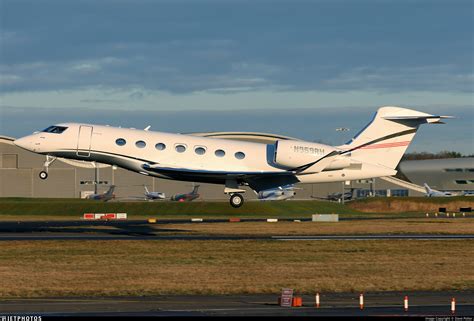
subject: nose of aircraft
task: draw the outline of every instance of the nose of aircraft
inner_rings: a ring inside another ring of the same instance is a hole
[[[31,137],[27,136],[25,137],[24,137],[14,140],[13,143],[19,147],[27,150],[31,150],[32,148],[33,143],[31,139]]]

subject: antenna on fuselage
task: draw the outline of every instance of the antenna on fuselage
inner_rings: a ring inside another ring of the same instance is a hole
[[[144,131],[148,131],[151,127],[151,125],[148,125],[145,129],[144,127]]]

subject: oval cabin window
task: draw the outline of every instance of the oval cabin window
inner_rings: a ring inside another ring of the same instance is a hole
[[[166,146],[164,143],[157,143],[155,146],[156,149],[159,150],[165,150]]]
[[[126,144],[126,140],[122,138],[120,138],[116,140],[116,144],[120,146],[124,146]]]
[[[195,153],[199,155],[204,155],[206,153],[206,149],[202,147],[199,147],[195,148]]]
[[[175,149],[178,153],[183,153],[186,149],[187,148],[183,145],[177,145],[176,144]]]
[[[238,160],[239,158],[240,160],[245,158],[245,154],[242,152],[237,152],[236,151],[235,156]]]
[[[140,140],[141,141],[137,141],[136,144],[136,146],[139,148],[143,148],[147,145],[146,144],[145,142]]]
[[[221,149],[215,151],[215,155],[218,157],[224,157],[225,155],[225,151]]]

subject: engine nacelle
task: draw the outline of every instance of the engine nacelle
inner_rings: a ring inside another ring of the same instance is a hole
[[[275,143],[275,149],[274,162],[278,165],[288,168],[296,168],[314,162],[335,150],[335,148],[331,146],[321,144],[302,141],[286,140],[280,140]]]

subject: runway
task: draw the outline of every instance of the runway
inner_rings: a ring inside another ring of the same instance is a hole
[[[59,240],[63,241],[84,240],[157,240],[206,241],[210,240],[221,241],[258,240],[289,241],[338,241],[393,240],[466,240],[474,239],[474,234],[383,234],[329,235],[269,235],[205,234],[190,234],[185,230],[167,228],[166,225],[175,224],[201,224],[195,223],[188,219],[159,220],[156,224],[150,224],[144,220],[108,221],[42,221],[0,222],[0,241],[38,241]],[[205,223],[227,223],[229,219],[206,219]],[[257,222],[265,222],[267,219],[245,219],[240,223]],[[310,221],[306,217],[299,220]],[[285,219],[290,222],[295,219]]]
[[[402,235],[390,235],[386,234],[372,235],[317,235],[295,236],[263,236],[241,235],[151,235],[147,236],[141,235],[122,235],[104,234],[56,233],[2,233],[0,236],[0,241],[44,241],[59,240],[63,241],[86,240],[94,241],[105,240],[122,241],[139,240],[143,241],[154,240],[205,241],[228,241],[251,240],[295,241],[356,241],[379,240],[467,240],[474,239],[474,235],[436,235],[424,234]]]
[[[71,227],[92,226],[103,226],[126,227],[145,225],[149,224],[147,220],[111,220],[107,221],[103,220],[59,220],[17,221],[0,221],[0,232],[9,232],[18,231],[16,232],[39,230],[43,231],[49,228]],[[399,219],[402,217],[395,216],[373,217],[339,217],[339,221],[357,221],[380,220],[394,220]],[[159,225],[178,224],[196,224],[196,222],[192,222],[190,218],[184,218],[182,219],[158,219],[155,224]],[[278,218],[278,222],[292,222],[296,220],[302,222],[311,222],[312,218],[304,217]],[[206,218],[202,221],[207,224],[218,223],[229,223],[229,218],[222,219]],[[241,223],[256,222],[266,222],[268,218],[239,218]],[[460,217],[457,219],[470,219],[474,217]],[[425,216],[421,216],[418,218],[422,218]]]
[[[0,300],[0,315],[10,315],[75,316],[225,316],[451,316],[451,298],[456,297],[456,316],[474,315],[474,292],[470,292],[384,292],[364,293],[364,299],[365,305],[363,311],[359,308],[358,293],[322,293],[320,297],[320,308],[315,308],[314,295],[303,295],[303,307],[285,308],[278,306],[277,302],[278,294],[209,296],[205,295],[130,297],[111,297],[91,298],[71,297],[28,299],[6,299]],[[403,308],[403,299],[406,294],[409,298],[409,309],[406,313]]]

